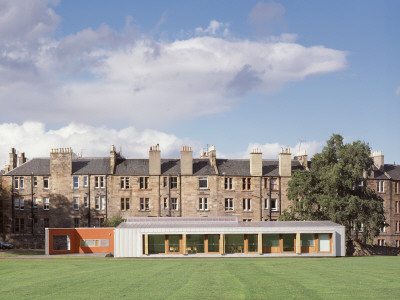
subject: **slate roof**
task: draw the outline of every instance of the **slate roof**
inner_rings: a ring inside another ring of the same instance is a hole
[[[372,179],[378,179],[383,180],[390,179],[385,175],[384,171],[384,168],[377,169],[374,165],[372,175]]]
[[[72,160],[72,173],[78,175],[84,175],[88,174],[95,175],[99,175],[110,174],[110,158],[78,158]],[[10,171],[4,175],[17,176],[23,176],[36,175],[41,176],[50,175],[50,158],[35,158]]]
[[[299,170],[304,169],[304,168],[298,160],[292,160],[292,173],[295,170]]]
[[[193,175],[216,175],[214,167],[212,167],[208,159],[193,159]]]
[[[400,180],[400,165],[390,164],[385,164],[384,166],[379,169],[374,166],[373,169],[373,173],[370,179],[386,180],[390,179],[395,180]]]
[[[148,163],[148,159],[118,159],[116,163],[115,172],[116,175],[133,175],[131,174],[140,175],[148,175],[148,170],[149,168]]]
[[[50,175],[50,159],[48,158],[35,158],[31,160],[26,162],[20,166],[16,168],[5,174],[6,176],[10,175],[10,176],[14,175],[21,176],[29,176],[33,174],[35,175],[42,176]]]
[[[103,157],[101,158],[74,158],[72,161],[72,173],[78,175],[100,175],[111,174],[110,165],[110,158]],[[3,175],[6,176],[31,176],[29,175],[45,176],[50,175],[50,158],[34,158],[11,171]],[[115,175],[131,175],[144,176],[149,175],[149,159],[118,159],[116,163]],[[220,175],[233,176],[250,176],[250,159],[217,159],[217,165]],[[385,171],[393,180],[400,180],[400,166],[391,164],[385,164],[383,168],[379,169],[374,167],[372,179],[390,179],[385,175]],[[193,175],[197,176],[208,175],[215,175],[215,171],[208,159],[193,159]],[[161,159],[161,169],[162,175],[167,175],[176,176],[180,175],[180,159]],[[279,176],[279,160],[263,160],[262,165],[262,170],[263,176]],[[299,161],[292,159],[292,171],[299,169],[303,169]]]
[[[384,169],[393,180],[400,180],[400,165],[389,164],[385,164],[384,167]]]
[[[72,173],[76,175],[84,175],[88,174],[93,175],[99,175],[110,174],[110,159],[108,158],[80,158],[76,159],[72,159]]]
[[[121,159],[117,161],[115,172],[115,175],[149,175],[149,159]],[[215,175],[215,170],[211,165],[208,159],[193,159],[193,175]],[[180,159],[161,159],[161,171],[162,175],[172,175],[176,176],[180,175]]]
[[[250,159],[217,159],[217,165],[220,175],[235,176],[250,176]],[[279,160],[263,160],[262,165],[262,172],[263,176],[279,176]],[[302,169],[300,162],[296,160],[292,160],[292,171],[296,169]]]

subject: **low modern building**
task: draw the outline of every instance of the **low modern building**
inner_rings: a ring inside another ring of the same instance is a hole
[[[289,222],[285,221],[269,222],[238,222],[238,217],[212,217],[208,218],[129,218],[127,222],[120,224],[115,230],[114,243],[114,257],[150,257],[194,256],[218,257],[222,256],[265,257],[311,256],[326,257],[345,256],[345,227],[329,221],[307,221]]]

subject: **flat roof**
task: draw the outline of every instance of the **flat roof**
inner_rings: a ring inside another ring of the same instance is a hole
[[[242,228],[260,227],[267,228],[302,228],[307,227],[311,228],[316,227],[333,227],[342,226],[342,225],[329,221],[269,221],[247,222],[238,222],[237,217],[219,217],[197,218],[179,218],[160,217],[156,218],[129,218],[127,222],[119,224],[118,229],[131,228],[185,228],[189,227],[204,228],[209,228],[213,227],[224,228],[228,227],[233,228],[237,227]]]
[[[143,223],[141,222],[147,223],[172,222],[180,222],[178,223],[187,222],[233,222],[238,223],[238,217],[236,216],[222,216],[220,217],[131,217],[127,218],[127,223]]]

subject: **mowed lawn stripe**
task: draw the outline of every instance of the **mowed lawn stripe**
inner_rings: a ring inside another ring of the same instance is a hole
[[[222,299],[244,299],[246,287],[235,275],[237,275],[231,271],[231,263],[213,259],[214,260],[194,260],[190,261],[191,276],[184,286],[168,298],[171,299],[180,299],[184,298],[195,299],[213,299],[217,298]]]
[[[166,294],[172,293],[177,286],[185,277],[187,272],[180,265],[185,263],[182,261],[178,262],[168,261],[162,261],[162,263],[156,261],[134,260],[119,260],[108,262],[112,264],[112,268],[107,267],[106,270],[96,270],[91,277],[91,286],[93,291],[91,296],[97,299],[121,298],[126,297],[130,298],[134,297],[142,297],[165,298]],[[72,295],[79,298],[79,294],[72,293]],[[182,270],[178,273],[176,270]]]
[[[177,259],[150,260],[142,259],[107,259],[81,260],[70,259],[26,260],[0,259],[0,274],[2,281],[0,288],[1,299],[114,299],[118,298],[157,299],[263,299],[267,298],[318,299],[400,299],[400,257],[355,257],[353,258],[301,258],[275,259],[271,258]]]
[[[252,281],[253,285],[251,289],[252,293],[251,295],[258,299],[262,299],[265,297],[273,297],[277,295],[288,296],[296,295],[295,299],[300,299],[313,296],[316,300],[318,298],[312,289],[303,283],[303,276],[298,276],[297,272],[303,272],[303,268],[298,269],[293,264],[297,262],[290,259],[284,263],[276,263],[276,259],[269,259],[267,260],[255,261],[249,266],[249,270],[247,278],[252,280],[251,274],[257,274]]]

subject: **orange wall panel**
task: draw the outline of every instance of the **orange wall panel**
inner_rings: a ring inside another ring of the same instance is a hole
[[[49,228],[49,254],[57,254],[80,253],[85,253],[108,252],[114,252],[114,228],[85,228],[65,229]],[[53,250],[53,236],[57,236],[60,235],[70,235],[70,250]],[[80,247],[80,239],[109,239],[109,247]]]

